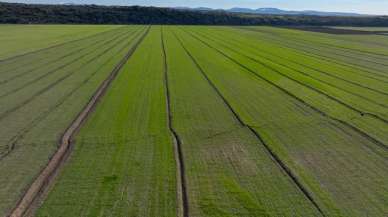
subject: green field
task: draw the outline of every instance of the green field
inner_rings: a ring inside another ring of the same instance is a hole
[[[30,31],[37,39],[43,30],[51,33],[41,42],[21,37],[14,40],[32,43],[24,47],[1,44],[0,78],[0,216],[9,214],[57,149],[62,135],[88,102],[104,80],[116,70],[120,70],[72,140],[72,152],[45,193],[33,204],[31,213],[41,217],[78,216],[243,217],[259,216],[278,217],[310,216],[345,217],[388,216],[388,38],[380,35],[337,35],[269,27],[165,26],[67,26],[61,31],[58,26],[0,26],[11,30],[0,37],[0,42],[7,40],[16,32]]]
[[[88,36],[91,36],[97,33],[114,29],[117,26],[105,26],[103,25],[99,26],[77,25],[7,25],[0,25],[1,32],[0,33],[1,48],[0,53],[0,59],[4,59],[17,56],[18,55],[22,55],[29,52],[49,47],[61,45],[64,43],[84,38]],[[28,41],[25,40],[28,36]]]
[[[44,165],[46,165],[50,157],[57,148],[59,139],[67,127],[87,102],[96,89],[132,45],[144,27],[111,27],[109,31],[102,29],[96,34],[94,26],[90,31],[93,35],[82,40],[66,43],[61,46],[2,61],[0,65],[0,142],[0,181],[1,185],[0,192],[0,216],[4,215],[12,207]]]
[[[352,30],[369,31],[377,32],[382,31],[388,31],[388,28],[386,27],[330,27],[333,28],[339,29]]]

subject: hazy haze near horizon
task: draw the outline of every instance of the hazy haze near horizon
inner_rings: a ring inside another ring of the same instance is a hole
[[[309,0],[239,0],[238,2],[235,0],[213,0],[209,1],[201,0],[72,0],[6,0],[6,2],[36,3],[49,4],[60,4],[67,3],[88,4],[113,5],[138,5],[151,6],[174,7],[199,7],[222,8],[243,7],[252,8],[273,7],[291,10],[313,10],[339,12],[352,12],[368,14],[375,14],[388,15],[388,0],[317,0],[313,1]]]

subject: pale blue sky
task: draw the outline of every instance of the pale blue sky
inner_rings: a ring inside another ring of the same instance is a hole
[[[283,9],[302,10],[319,10],[324,11],[347,12],[354,12],[370,14],[384,14],[388,15],[388,0],[237,0],[162,0],[8,0],[8,2],[40,3],[67,3],[71,2],[79,4],[89,4],[114,5],[138,5],[172,7],[180,6],[197,7],[225,8],[238,7],[247,7],[251,8],[268,7],[275,7]]]

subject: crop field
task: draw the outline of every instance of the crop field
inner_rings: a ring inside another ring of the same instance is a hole
[[[331,27],[337,29],[355,30],[368,31],[377,32],[384,31],[382,32],[388,31],[388,28],[386,27]]]
[[[58,26],[29,26],[0,26],[12,30],[0,37],[0,41],[9,40],[14,32],[30,31],[37,38],[47,30],[47,40],[31,42],[25,48],[0,44],[8,50],[0,54],[0,86],[0,216],[15,216],[32,215],[42,217],[95,216],[200,217],[311,217],[382,217],[388,215],[388,37],[380,35],[339,35],[270,27],[164,26],[65,26],[62,32]],[[57,162],[60,151],[64,146],[67,150]],[[14,40],[34,40],[21,37]]]
[[[0,33],[1,48],[0,53],[0,59],[4,59],[8,57],[13,57],[44,48],[61,45],[61,44],[95,34],[99,32],[105,31],[116,28],[116,26],[103,26],[67,25],[27,25],[0,25],[1,32]],[[26,36],[28,36],[28,41],[26,41]]]
[[[71,122],[88,101],[96,89],[139,37],[145,27],[118,27],[106,29],[102,29],[97,33],[93,33],[96,27],[92,27],[90,36],[83,39],[68,42],[56,47],[31,53],[13,58],[2,60],[0,64],[0,160],[0,216],[4,216],[21,196],[27,187],[37,175],[43,166],[47,164],[50,157],[57,148],[59,139]]]

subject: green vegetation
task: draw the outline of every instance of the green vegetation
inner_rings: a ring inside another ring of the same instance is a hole
[[[185,31],[189,41],[191,35],[191,42],[187,43],[204,69],[225,94],[227,98],[246,121],[250,125],[260,134],[264,137],[264,141],[281,157],[310,192],[328,216],[363,216],[366,212],[378,216],[385,212],[384,203],[377,202],[387,199],[381,192],[381,183],[387,176],[383,166],[387,156],[387,127],[385,122],[375,117],[374,113],[363,116],[351,109],[360,101],[342,102],[346,98],[341,96],[341,91],[330,88],[293,69],[286,68],[287,62],[279,61],[279,57],[269,59],[267,52],[282,56],[287,54],[287,49],[283,47],[281,51],[269,48],[263,49],[258,46],[270,45],[274,47],[276,43],[268,43],[268,39],[252,33],[254,40],[245,36],[247,42],[240,38],[245,32],[224,28],[220,32],[207,27],[208,30],[193,28]],[[376,135],[382,142],[378,143],[375,139],[365,135],[365,132]],[[372,106],[371,102],[363,102],[362,106]],[[259,29],[263,31],[279,31],[271,29]],[[351,203],[345,198],[352,197]],[[386,105],[387,97],[382,103]],[[306,64],[305,58],[301,63]],[[356,166],[357,170],[351,169]]]
[[[176,174],[173,145],[171,136],[167,126],[167,116],[164,83],[163,62],[159,30],[153,28],[112,85],[111,89],[76,139],[77,143],[75,147],[74,154],[59,179],[58,183],[37,216],[174,216],[176,212]],[[79,192],[83,192],[81,197]]]
[[[117,27],[103,27],[96,33],[88,33],[85,38],[0,62],[0,106],[1,139],[1,155],[0,174],[7,174],[0,178],[0,199],[11,198],[0,203],[0,211],[7,212],[55,150],[56,140],[86,103],[98,86],[131,47],[136,48],[80,131],[74,138],[74,149],[47,196],[36,212],[36,216],[159,216],[163,217],[300,216],[360,217],[369,216],[385,216],[388,212],[388,89],[388,37],[376,35],[339,35],[273,27],[159,26],[121,26]]]
[[[87,37],[88,36],[92,36],[97,33],[117,28],[116,26],[105,26],[69,25],[0,25],[0,60],[6,59],[6,58],[24,54],[39,49],[43,49],[48,47],[57,46]],[[26,41],[26,36],[28,36],[28,41]]]
[[[168,71],[170,76],[172,117],[173,125],[182,142],[182,149],[185,162],[190,216],[217,216],[224,212],[226,216],[292,216],[299,215],[320,216],[318,212],[313,205],[296,186],[292,179],[286,176],[278,163],[273,161],[261,140],[242,122],[228,103],[208,79],[207,75],[202,73],[209,68],[199,66],[186,47],[192,45],[183,40],[188,39],[175,31],[176,27],[166,29],[165,37]],[[210,55],[209,60],[218,61]]]
[[[344,27],[340,26],[342,27],[331,27],[337,29],[355,30],[365,31],[380,32],[384,32],[388,31],[388,28],[384,27]]]
[[[32,181],[47,163],[51,155],[56,151],[59,139],[65,130],[75,118],[85,105],[100,84],[108,75],[128,51],[143,30],[144,32],[144,27],[109,27],[108,31],[102,27],[98,33],[94,33],[98,27],[93,27],[90,33],[82,39],[75,41],[64,43],[58,46],[29,53],[22,56],[18,56],[0,62],[0,184],[0,216],[3,216],[10,211]],[[24,37],[24,43],[28,44],[28,37]],[[73,35],[80,34],[78,29]],[[64,28],[65,33],[70,30]]]

